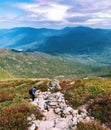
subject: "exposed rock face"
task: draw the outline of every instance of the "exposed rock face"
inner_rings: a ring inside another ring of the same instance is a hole
[[[59,82],[54,80],[49,83],[50,87],[49,91],[45,92],[42,92],[38,90],[36,92],[36,97],[37,97],[34,102],[30,103],[35,105],[43,112],[44,118],[42,120],[38,120],[34,119],[34,117],[32,114],[29,118],[28,116],[28,120],[31,122],[32,120],[32,125],[27,129],[30,130],[36,130],[36,128],[38,128],[37,130],[73,130],[75,129],[78,122],[90,122],[94,120],[93,118],[88,116],[85,108],[81,108],[81,112],[79,115],[78,110],[74,110],[71,106],[67,105],[65,101],[64,96],[60,91],[52,93],[52,89],[53,91],[56,87],[59,91],[61,88]]]

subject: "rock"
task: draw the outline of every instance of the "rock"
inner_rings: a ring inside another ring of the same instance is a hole
[[[54,92],[59,91],[61,90],[61,86],[59,85],[59,81],[55,79],[51,81],[50,80],[49,87],[50,85],[50,90]]]
[[[55,120],[53,119],[57,118],[57,116],[53,110],[54,109],[50,109],[49,111],[44,113],[46,120]]]
[[[82,118],[86,118],[87,114],[85,113],[81,113]]]
[[[61,109],[59,108],[57,108],[54,110],[56,114],[60,113]]]
[[[56,125],[55,127],[60,129],[67,130],[68,130],[69,125],[68,124],[67,120],[63,119],[65,120],[60,120]]]
[[[73,124],[76,125],[77,125],[78,120],[77,117],[73,117]]]
[[[47,104],[50,106],[57,106],[58,105],[57,102],[51,102]]]
[[[73,116],[71,115],[69,115],[67,116],[68,120],[72,120]]]
[[[87,116],[84,121],[86,122],[90,122],[91,121],[90,117]]]
[[[36,126],[37,125],[33,124],[27,128],[29,129],[27,130],[35,130]]]
[[[60,130],[62,129],[56,128],[51,128],[51,130]]]
[[[72,108],[71,113],[73,116],[77,116],[78,114],[78,110],[73,110]]]
[[[37,128],[38,126],[38,130],[52,130],[52,129],[54,126],[54,122],[52,121],[42,121],[40,122],[42,123],[38,124]]]
[[[27,117],[27,121],[32,121],[32,118],[31,117]]]
[[[84,122],[84,120],[81,116],[79,119],[78,117],[78,122]]]
[[[37,103],[39,107],[43,110],[45,110],[45,100],[41,99],[40,101],[39,99]]]
[[[64,114],[66,115],[70,115],[70,112],[66,107],[63,111]]]
[[[78,120],[80,118],[82,118],[82,115],[77,115]]]
[[[36,118],[34,114],[31,114],[30,117],[32,121],[35,120],[36,120]]]
[[[64,109],[68,106],[64,103],[60,103],[62,102],[58,103],[61,109]]]

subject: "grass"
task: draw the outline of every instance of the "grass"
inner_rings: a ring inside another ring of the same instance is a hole
[[[89,79],[78,79],[73,81],[69,80],[62,80],[60,84],[61,84],[63,93],[64,93],[66,98],[71,105],[76,108],[81,105],[82,105],[92,99],[94,99],[98,97],[98,98],[111,93],[111,79],[105,78],[106,79],[102,78],[91,78]],[[70,83],[72,82],[73,84]]]
[[[35,86],[35,84],[38,88],[37,89],[41,88],[45,88],[42,86],[46,86],[46,85],[48,81],[44,79],[42,82],[42,85],[36,85],[39,82],[40,82],[40,79],[11,79],[9,80],[0,80],[0,130],[27,130],[28,124],[27,117],[32,114],[34,114],[36,117],[36,119],[42,119],[43,115],[42,114],[39,110],[40,109],[35,108],[35,107],[28,104],[30,97],[29,93],[28,92],[31,87]]]
[[[65,98],[70,105],[75,109],[84,104],[90,102],[90,103],[87,109],[88,109],[89,115],[93,116],[96,119],[101,121],[101,123],[105,123],[110,129],[111,127],[111,79],[109,78],[92,78],[88,79],[84,79],[68,80],[62,80],[60,84],[61,84],[62,90],[65,96]],[[81,127],[85,124],[82,124],[82,126],[80,125]],[[93,101],[92,103],[89,101]],[[89,128],[85,129],[86,130]],[[91,127],[93,127],[92,125]],[[96,128],[94,129],[96,130]],[[77,130],[79,130],[78,128]],[[91,130],[93,130],[92,128]],[[98,128],[97,130],[99,130]]]

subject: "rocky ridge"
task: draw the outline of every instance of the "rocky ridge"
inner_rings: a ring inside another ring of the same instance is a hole
[[[74,109],[70,106],[68,105],[66,100],[64,99],[64,95],[59,91],[61,88],[59,84],[59,81],[55,80],[54,80],[47,84],[51,87],[45,92],[43,92],[39,90],[36,91],[36,97],[35,101],[34,101],[30,103],[36,106],[37,106],[44,116],[42,119],[43,120],[36,120],[35,116],[33,114],[27,119],[30,123],[29,122],[30,126],[29,125],[28,130],[75,130],[77,128],[77,124],[78,122],[82,122],[86,123],[89,122],[93,122],[94,120],[94,118],[88,115],[85,104],[78,109]]]

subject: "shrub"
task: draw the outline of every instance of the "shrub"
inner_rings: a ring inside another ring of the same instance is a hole
[[[95,123],[90,122],[92,123],[83,123],[81,122],[77,124],[77,129],[75,130],[109,130],[107,129],[102,127],[100,123],[97,122]]]
[[[27,118],[30,114],[34,114],[35,115],[37,119],[41,119],[43,116],[38,109],[37,109],[33,106],[29,106],[29,104],[23,103],[20,105],[14,105],[4,108],[0,110],[0,130],[27,130],[28,124]]]
[[[71,107],[75,107],[74,108],[79,106],[86,102],[86,99],[85,101],[87,94],[88,96],[88,93],[84,86],[83,81],[82,80],[78,80],[74,82],[76,83],[72,85],[69,84],[67,85],[65,90],[64,93],[65,99],[69,101],[67,102],[73,106]]]
[[[1,118],[0,123],[0,129],[3,130],[21,130],[25,129],[23,130],[27,129],[27,114],[29,111],[29,110],[25,104],[21,104],[23,105],[17,106],[16,105],[5,108],[2,109],[0,113],[0,120]]]
[[[4,91],[0,91],[0,102],[6,101],[13,100],[13,99],[16,95],[16,94],[10,91],[8,91],[2,90]]]
[[[104,95],[104,96],[100,98],[96,98],[94,101],[94,103],[93,103],[89,106],[88,110],[91,115],[92,116],[99,120],[103,123],[104,123],[109,127],[111,128],[111,94],[106,95],[108,94]]]
[[[47,91],[49,87],[48,85],[48,81],[44,81],[38,85],[37,88],[38,89],[42,91]]]

